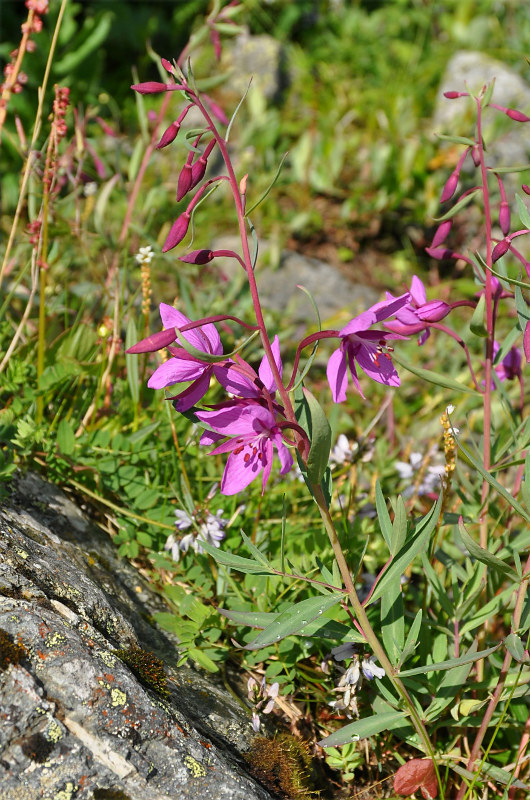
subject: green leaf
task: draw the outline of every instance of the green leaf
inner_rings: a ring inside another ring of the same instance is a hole
[[[530,320],[530,310],[524,298],[520,287],[516,286],[514,292],[516,307],[519,323],[523,332],[525,332],[527,324]]]
[[[279,178],[284,162],[288,155],[288,153],[285,153],[282,158],[280,162],[275,175],[268,187],[262,195],[257,202],[256,202],[244,213],[247,218],[266,198]]]
[[[529,658],[525,651],[524,645],[520,637],[516,633],[511,633],[505,638],[504,643],[507,649],[516,661],[522,663],[528,663]]]
[[[246,89],[234,111],[229,122],[225,135],[225,142],[228,142],[232,126],[235,119],[240,108],[244,102],[251,85],[252,77],[251,77]]]
[[[108,218],[107,213],[107,207],[112,191],[120,179],[120,174],[118,173],[111,177],[108,181],[104,183],[98,192],[94,208],[94,226],[98,235],[105,236],[108,230],[107,225]]]
[[[391,555],[394,556],[401,550],[405,543],[407,532],[407,515],[402,496],[398,496],[396,506],[394,521],[392,525],[391,551]]]
[[[528,522],[530,522],[530,516],[516,499],[486,470],[478,460],[474,458],[471,454],[462,444],[459,438],[453,431],[453,435],[459,449],[468,461],[479,473],[514,509],[518,513]]]
[[[54,61],[54,73],[58,76],[64,76],[70,73],[80,64],[85,60],[104,42],[108,35],[114,18],[113,12],[109,11],[102,13],[98,21],[88,19],[85,21],[95,25],[83,42],[76,41],[75,47],[69,49],[60,61]],[[90,72],[90,66],[87,67]]]
[[[499,643],[487,649],[476,652],[470,648],[466,654],[457,658],[450,659],[440,662],[400,671],[398,676],[401,678],[431,672],[435,672],[450,669],[465,664],[472,663],[487,657],[496,651],[503,644],[500,641]]]
[[[491,167],[490,169],[492,173],[499,174],[506,174],[523,172],[529,170],[530,170],[530,165],[526,164],[527,165],[518,165],[502,167]]]
[[[436,137],[443,141],[447,141],[456,144],[461,144],[465,145],[469,147],[474,147],[475,143],[472,139],[464,137],[435,133]]]
[[[365,643],[364,639],[358,631],[350,626],[327,618],[322,615],[299,630],[298,635],[305,637],[315,636],[321,639],[331,639],[342,643],[351,642]],[[259,612],[246,612],[229,610],[218,608],[218,612],[227,618],[241,625],[264,629],[273,623],[280,615],[279,613]]]
[[[517,209],[519,216],[521,222],[524,228],[530,229],[530,213],[523,199],[520,195],[516,194],[515,197],[516,197]]]
[[[222,550],[201,540],[201,547],[220,564],[248,574],[266,575],[273,574],[273,570],[264,566],[258,562]]]
[[[139,403],[139,391],[140,393],[138,366],[139,358],[135,355],[126,353],[125,356],[127,371],[127,377],[129,388],[134,405]],[[129,319],[126,331],[125,346],[127,350],[129,348],[138,341],[138,337],[137,328],[133,317],[131,316]]]
[[[318,485],[322,479],[327,468],[331,446],[331,428],[322,408],[312,393],[304,387],[303,391],[308,423],[308,432],[311,444],[306,467],[307,475],[311,482]]]
[[[241,528],[240,532],[244,541],[251,553],[259,563],[266,567],[270,570],[272,570],[272,567],[270,563],[261,551],[254,544],[251,540],[245,533]]]
[[[459,524],[459,533],[463,543],[470,555],[480,562],[484,564],[505,576],[510,578],[518,583],[518,576],[514,569],[504,561],[483,548],[479,544],[475,542],[466,530],[462,521],[460,519]]]
[[[358,739],[372,736],[386,730],[392,730],[393,727],[405,720],[407,715],[403,712],[393,711],[364,718],[345,726],[319,742],[318,745],[322,747],[339,746]]]
[[[410,628],[406,641],[400,656],[398,667],[399,669],[401,666],[414,651],[417,645],[422,619],[422,609],[419,609]]]
[[[470,323],[470,330],[475,335],[484,338],[488,335],[487,331],[484,325],[485,303],[485,294],[482,294],[474,310]]]
[[[415,527],[410,539],[381,573],[368,604],[372,603],[379,598],[396,579],[397,576],[400,580],[402,574],[411,563],[419,552],[426,547],[432,532],[437,524],[441,506],[442,497],[441,493],[438,499],[429,512]]]
[[[404,643],[404,610],[401,586],[401,575],[396,575],[393,582],[387,587],[381,598],[380,616],[381,620],[381,630],[383,642],[387,653],[393,665],[397,665]]]
[[[468,205],[469,205],[474,198],[476,194],[482,191],[481,187],[479,187],[468,194],[463,198],[456,203],[447,213],[442,216],[437,218],[433,217],[434,222],[441,222],[451,218],[457,214],[461,210]]]
[[[75,449],[75,436],[71,425],[64,417],[59,423],[57,429],[57,444],[60,452],[66,455],[72,455]]]
[[[450,668],[437,688],[435,697],[425,712],[425,720],[435,720],[446,707],[451,704],[456,696],[465,684],[472,666],[472,662],[465,662],[455,667]],[[476,655],[478,644],[474,640],[466,655],[471,656]]]
[[[388,511],[379,480],[377,480],[375,487],[375,499],[377,515],[380,528],[388,548],[391,552],[391,544],[393,533],[392,523]]]
[[[301,630],[313,620],[321,615],[327,610],[342,600],[342,595],[330,595],[306,599],[294,605],[289,609],[279,614],[278,618],[266,628],[251,642],[242,649],[248,650],[258,650]]]
[[[401,356],[397,357],[394,351],[392,358],[401,366],[423,380],[434,384],[437,386],[451,389],[455,391],[477,395],[481,394],[475,390],[458,382],[446,375],[442,375],[416,366],[405,360]]]

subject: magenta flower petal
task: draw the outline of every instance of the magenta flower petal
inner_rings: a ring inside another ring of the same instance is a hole
[[[159,366],[153,373],[148,381],[148,387],[155,389],[163,389],[176,383],[192,381],[200,378],[208,366],[202,363],[195,361],[190,361],[177,358],[172,358]]]
[[[207,368],[200,377],[193,381],[190,386],[173,398],[173,404],[176,411],[182,413],[188,410],[198,403],[207,392],[209,387],[211,371]]]
[[[347,362],[345,354],[341,347],[333,353],[328,362],[327,369],[327,377],[331,389],[333,401],[338,403],[346,401],[346,391],[348,383],[347,368]]]
[[[230,393],[238,397],[249,398],[258,398],[261,392],[253,381],[233,366],[215,366],[214,368],[214,373],[216,378],[223,387]]]
[[[236,494],[246,487],[259,475],[267,461],[267,455],[262,449],[258,450],[258,448],[254,454],[252,448],[246,448],[238,453],[232,452],[227,461],[221,484],[221,492],[226,495],[232,495]]]
[[[363,371],[372,379],[382,384],[392,386],[400,386],[400,381],[399,376],[388,354],[379,352],[372,352],[365,348],[359,351],[356,356],[357,362]]]
[[[182,335],[192,346],[204,352],[219,355],[222,353],[222,348],[219,334],[213,323],[208,323],[199,327],[184,332]],[[191,322],[190,319],[173,307],[164,303],[160,303],[160,314],[165,328],[176,327],[180,328]]]
[[[264,356],[262,360],[258,371],[259,377],[266,388],[270,393],[275,392],[277,388],[268,359]],[[275,363],[281,377],[283,373],[283,366],[280,353],[279,339],[276,334],[272,343],[271,347],[273,354]]]
[[[415,305],[420,306],[427,302],[426,292],[425,287],[422,281],[415,275],[413,275],[411,283],[411,287],[410,292],[411,298]]]

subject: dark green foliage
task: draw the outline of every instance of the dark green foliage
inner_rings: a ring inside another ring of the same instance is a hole
[[[169,695],[166,676],[163,663],[156,655],[137,646],[132,646],[129,648],[124,648],[113,651],[114,654],[123,661],[140,680],[143,684],[157,692],[161,696],[165,697]]]

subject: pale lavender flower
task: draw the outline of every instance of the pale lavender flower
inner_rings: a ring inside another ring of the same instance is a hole
[[[372,656],[369,658],[363,658],[361,665],[362,671],[365,677],[369,680],[376,678],[381,679],[386,675],[385,670],[381,667],[375,665],[376,656]]]
[[[264,675],[260,684],[251,676],[248,680],[247,686],[248,692],[248,699],[254,706],[252,713],[252,726],[255,732],[258,732],[260,728],[260,719],[258,711],[264,714],[269,714],[272,710],[275,703],[275,699],[279,693],[279,683],[276,682],[269,686],[266,683]]]
[[[193,530],[181,537],[171,533],[163,548],[169,551],[173,559],[178,562],[181,554],[187,552],[190,548],[201,555],[204,551],[201,543],[205,542],[218,548],[225,537],[224,529],[229,521],[222,519],[223,510],[218,510],[215,515],[208,511],[202,519],[198,514],[195,520],[185,510],[177,509],[175,510],[177,532],[186,531],[193,527]]]

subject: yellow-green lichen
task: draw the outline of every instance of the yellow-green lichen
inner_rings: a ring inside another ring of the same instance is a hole
[[[62,733],[61,727],[57,721],[52,718],[48,726],[45,734],[47,739],[51,742],[55,743],[61,739],[63,734]]]
[[[25,550],[21,549],[17,549],[16,552],[23,560],[27,559],[29,555]]]
[[[53,800],[70,800],[78,790],[79,786],[70,781],[69,781],[62,790],[53,795]]]
[[[105,650],[97,651],[97,655],[103,662],[107,667],[111,668],[115,665],[116,661],[116,657],[111,653]]]
[[[206,775],[206,771],[204,767],[190,755],[183,758],[183,760],[185,765],[190,772],[194,778],[202,777]]]
[[[127,699],[126,693],[116,688],[111,690],[111,705],[114,707],[126,705]]]
[[[67,637],[62,634],[58,632],[50,633],[45,637],[44,642],[45,646],[49,648],[54,648],[58,647],[63,644],[67,641]]]

